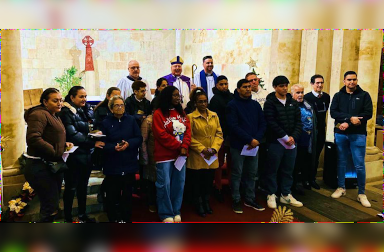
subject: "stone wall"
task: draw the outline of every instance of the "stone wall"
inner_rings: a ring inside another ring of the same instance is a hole
[[[169,60],[175,56],[175,31],[143,31],[139,30],[127,31],[104,31],[66,30],[42,31],[27,30],[21,32],[22,63],[23,73],[23,83],[24,89],[41,88],[45,88],[54,86],[59,87],[54,80],[54,78],[62,75],[64,69],[74,66],[81,72],[85,67],[85,47],[81,41],[86,35],[91,36],[95,42],[92,47],[95,72],[95,85],[98,85],[97,93],[88,95],[105,95],[106,90],[112,86],[116,86],[118,80],[128,74],[127,67],[129,60],[134,59],[138,60],[141,65],[141,75],[148,80],[153,89],[157,78],[169,74],[170,70],[169,64]],[[82,85],[86,85],[84,79]]]

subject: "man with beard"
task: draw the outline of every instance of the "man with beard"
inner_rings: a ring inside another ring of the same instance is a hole
[[[131,60],[130,62],[129,60],[128,67],[129,75],[120,79],[117,85],[117,86],[121,91],[121,96],[122,96],[124,100],[131,96],[134,93],[132,89],[132,83],[137,80],[140,80],[146,84],[146,94],[145,98],[151,102],[152,98],[150,88],[148,83],[146,80],[139,76],[140,74],[140,67],[139,62],[135,60]]]
[[[315,161],[316,157],[317,129],[317,120],[315,112],[313,108],[304,98],[304,88],[301,84],[296,84],[291,87],[292,98],[298,102],[301,113],[302,129],[301,134],[297,142],[297,155],[295,164],[295,168],[293,176],[293,182],[292,191],[293,193],[304,194],[304,192],[297,185],[299,177],[299,173],[301,172],[301,177],[302,183],[304,188],[311,190],[311,186],[309,181],[314,181],[316,176],[317,170],[316,162]]]
[[[353,71],[347,71],[344,75],[344,87],[334,95],[330,110],[331,117],[335,119],[335,141],[337,148],[337,155],[338,189],[330,196],[336,199],[346,195],[345,182],[345,175],[348,164],[352,164],[356,170],[358,187],[358,192],[357,201],[361,203],[364,207],[372,207],[365,194],[365,185],[366,179],[365,160],[367,129],[367,121],[372,118],[373,110],[372,100],[368,92],[364,91],[358,84],[357,74]]]
[[[203,65],[204,69],[200,72],[195,75],[194,78],[194,84],[198,87],[202,87],[207,94],[208,96],[208,102],[210,102],[213,96],[214,95],[212,90],[215,86],[215,84],[217,81],[217,76],[213,70],[214,67],[213,62],[212,56],[205,56],[203,59]]]

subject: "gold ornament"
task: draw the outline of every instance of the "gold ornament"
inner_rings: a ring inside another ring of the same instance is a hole
[[[293,216],[293,212],[285,206],[282,209],[280,205],[273,213],[272,217],[270,221],[270,222],[275,223],[288,223],[293,222],[294,217]]]

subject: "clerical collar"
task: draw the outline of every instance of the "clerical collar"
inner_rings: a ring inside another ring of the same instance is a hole
[[[142,98],[141,100],[137,99],[136,95],[134,95],[135,99],[139,102],[142,102],[143,100]]]
[[[137,81],[130,75],[128,75],[127,78],[132,81]],[[137,80],[141,80],[143,79],[139,76]]]
[[[206,77],[211,76],[213,76],[213,71],[212,73],[208,73],[204,72],[206,76]]]
[[[177,78],[181,78],[181,75],[177,76],[176,76],[172,74],[173,77]]]
[[[313,90],[312,91],[313,95],[316,97],[320,96],[318,95],[323,95],[323,92],[321,92],[319,93]]]

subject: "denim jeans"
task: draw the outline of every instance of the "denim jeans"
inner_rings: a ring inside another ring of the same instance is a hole
[[[155,184],[157,189],[157,196],[158,214],[161,220],[171,217],[172,218],[177,215],[180,215],[180,211],[182,203],[184,189],[186,169],[185,164],[180,172],[174,165],[174,161],[169,161],[171,162],[156,163],[157,171],[157,180]]]
[[[231,177],[232,193],[232,197],[233,201],[240,201],[241,198],[239,188],[240,190],[240,186],[242,175],[244,172],[245,196],[245,201],[255,201],[255,183],[257,174],[258,166],[258,154],[254,157],[244,156],[240,155],[241,151],[237,149],[230,148],[232,159],[232,170]]]
[[[291,189],[293,182],[293,174],[297,152],[297,147],[293,149],[286,149],[279,143],[267,143],[267,160],[265,172],[265,188],[269,195],[277,193],[278,185],[277,183],[278,179],[278,173],[279,169],[281,178],[280,183],[281,194],[285,196],[291,193]]]
[[[366,178],[365,163],[366,141],[366,136],[361,134],[347,134],[347,135],[335,133],[335,142],[337,147],[338,161],[337,159],[338,181],[338,187],[345,188],[345,175],[348,164],[352,164],[356,169],[358,188],[358,194],[365,194],[365,182]]]

